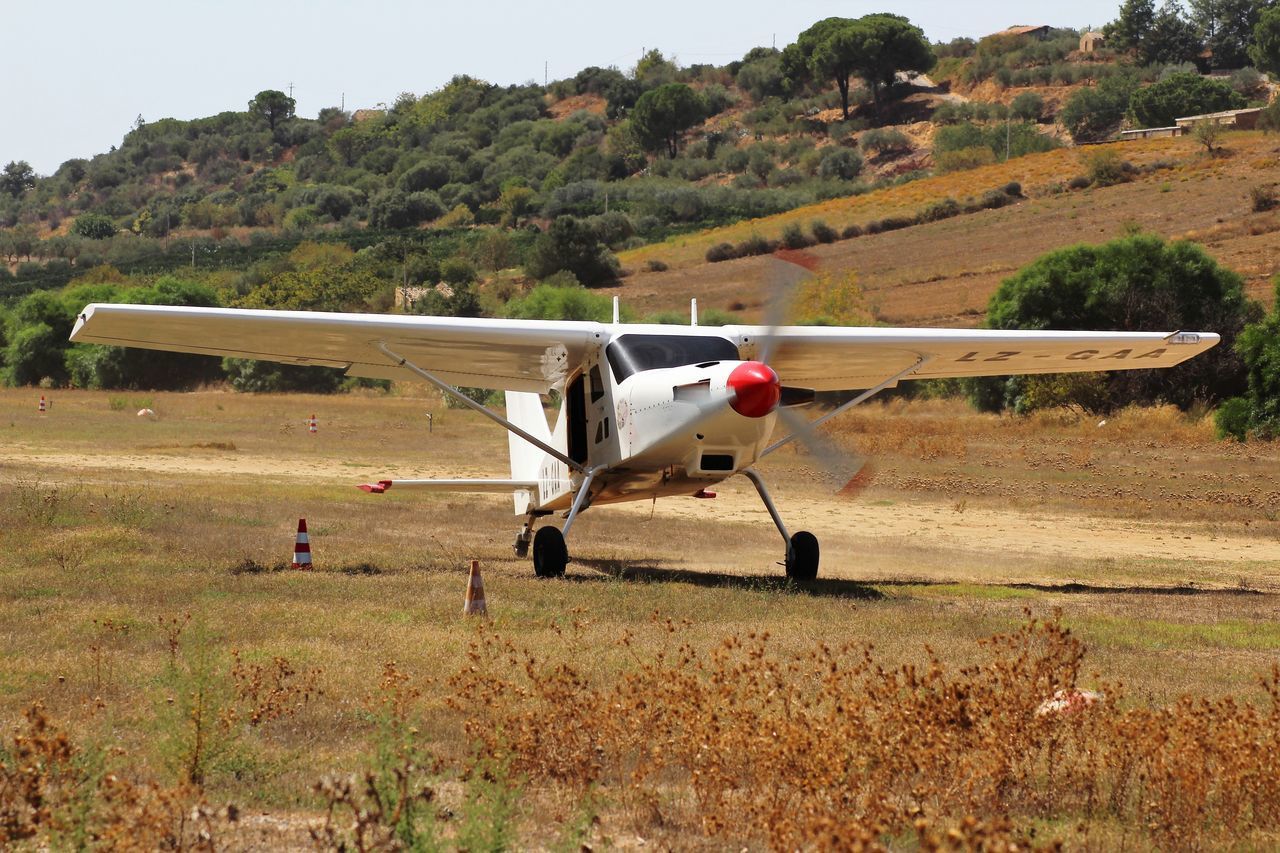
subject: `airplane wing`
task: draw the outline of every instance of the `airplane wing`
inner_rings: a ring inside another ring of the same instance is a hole
[[[785,385],[822,391],[868,389],[919,364],[906,378],[916,379],[1172,367],[1217,345],[1220,336],[1204,332],[1106,332],[922,329],[867,327],[689,327],[634,325],[612,327],[592,322],[513,320],[109,304],[91,304],[80,314],[70,338],[74,341],[343,368],[352,376],[395,379],[418,378],[378,348],[382,344],[443,381],[460,386],[546,393],[584,362],[588,349],[604,341],[608,333],[720,336],[734,341],[744,359],[770,352],[770,363]]]
[[[446,382],[461,386],[545,393],[581,363],[588,343],[601,337],[602,328],[595,323],[511,320],[109,304],[91,304],[81,312],[71,336],[72,341],[343,368],[352,376],[394,379],[418,378],[376,348],[379,342]]]
[[[920,362],[919,367],[906,378],[921,379],[1097,371],[1172,367],[1217,345],[1220,336],[1204,332],[1096,332],[1001,330],[903,329],[872,327],[723,327],[738,339],[744,358],[772,350],[769,361],[784,385],[821,391],[871,388]]]

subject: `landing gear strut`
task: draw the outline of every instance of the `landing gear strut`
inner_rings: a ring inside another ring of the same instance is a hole
[[[517,535],[513,545],[513,551],[516,558],[525,558],[528,554],[530,545],[533,538],[532,523],[532,518],[523,525],[521,530]]]
[[[810,581],[816,579],[819,563],[820,551],[817,539],[813,534],[807,531],[800,531],[793,535],[789,534],[768,492],[760,475],[753,469],[748,468],[740,472],[752,482],[786,544],[786,555],[784,564],[787,578],[800,581]]]
[[[563,531],[550,526],[541,528],[532,537],[532,546],[535,575],[540,578],[563,577],[569,557],[565,540],[578,514],[590,505],[590,490],[599,468],[589,469],[579,486],[570,510],[563,526]],[[514,547],[517,556],[522,557],[528,552],[532,518],[518,535]]]

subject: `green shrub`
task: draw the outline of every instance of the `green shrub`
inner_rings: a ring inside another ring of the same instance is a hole
[[[976,168],[996,163],[996,156],[993,150],[985,144],[971,147],[947,151],[939,151],[935,153],[935,170],[940,174],[944,174]]]
[[[1033,92],[1023,92],[1016,96],[1010,104],[1010,114],[1015,118],[1026,121],[1038,122],[1043,114],[1044,106],[1043,97]]]
[[[1081,158],[1086,168],[1088,177],[1090,182],[1100,187],[1110,186],[1127,181],[1132,170],[1132,165],[1122,159],[1117,151],[1107,149],[1083,153]]]
[[[810,224],[810,230],[814,238],[818,243],[827,244],[834,242],[839,238],[838,232],[821,220],[816,220]]]
[[[784,228],[781,240],[783,246],[788,249],[802,249],[813,245],[815,241],[810,237],[804,234],[799,223],[789,223]]]
[[[908,137],[900,131],[890,128],[877,128],[864,132],[859,140],[859,146],[863,152],[874,152],[882,156],[893,156],[905,153],[911,150],[911,143]]]
[[[737,257],[737,252],[731,243],[723,242],[709,248],[706,253],[705,258],[708,262],[715,263],[732,259]]]
[[[1278,203],[1275,185],[1256,185],[1250,189],[1249,195],[1252,212],[1264,212],[1274,209]]]
[[[843,229],[841,233],[842,239],[851,239],[859,237],[864,233],[862,227],[856,224],[851,224]]]
[[[740,257],[745,257],[769,254],[776,250],[778,245],[776,241],[771,241],[758,234],[753,234],[735,247],[735,256]]]
[[[920,222],[933,222],[953,217],[963,212],[960,205],[954,198],[947,198],[932,204],[923,210],[919,216]]]
[[[822,153],[817,172],[820,177],[847,181],[855,179],[863,168],[862,158],[855,151],[845,148],[829,148]]]
[[[1210,402],[1242,393],[1247,387],[1245,366],[1250,360],[1246,343],[1268,342],[1267,334],[1245,326],[1260,316],[1260,309],[1244,296],[1242,277],[1218,264],[1198,245],[1185,241],[1166,242],[1155,235],[1137,234],[1095,246],[1081,245],[1050,252],[1005,281],[989,301],[986,327],[1002,329],[1065,329],[1131,331],[1211,330],[1222,335],[1223,344],[1172,369],[1120,371],[1106,375],[1106,398],[1114,407],[1162,400],[1186,408],[1199,401]],[[975,383],[986,390],[973,397],[999,400],[1010,407],[1022,388],[1014,386],[992,393],[992,381]],[[1239,354],[1232,348],[1237,338],[1241,340]]]
[[[1252,417],[1252,407],[1248,399],[1241,397],[1233,397],[1222,402],[1214,413],[1215,435],[1220,439],[1232,438],[1243,443],[1248,438]]]

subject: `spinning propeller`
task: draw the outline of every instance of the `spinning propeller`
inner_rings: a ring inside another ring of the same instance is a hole
[[[814,401],[814,390],[780,385],[771,364],[777,353],[779,339],[777,332],[785,321],[801,285],[817,267],[817,259],[808,253],[792,250],[779,250],[769,260],[768,286],[772,295],[766,317],[766,332],[755,362],[748,362],[737,370],[753,367],[757,373],[771,373],[777,396],[776,406],[779,419],[789,432],[787,436],[772,444],[764,451],[766,455],[794,440],[800,442],[820,466],[841,486],[838,493],[846,495],[857,494],[869,485],[874,473],[865,456],[850,456],[817,431],[815,427],[793,408]]]

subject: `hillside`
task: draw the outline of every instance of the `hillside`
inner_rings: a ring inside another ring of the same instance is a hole
[[[345,388],[338,371],[269,368],[255,362],[176,361],[165,369],[120,351],[67,345],[76,312],[89,301],[532,318],[607,319],[610,291],[622,293],[626,318],[679,323],[691,297],[699,297],[707,324],[760,318],[764,253],[812,246],[825,271],[793,313],[795,322],[977,325],[998,283],[1051,249],[1143,231],[1169,237],[1192,236],[1244,277],[1249,295],[1268,301],[1277,161],[1264,135],[1232,132],[1216,140],[1175,139],[1084,147],[1125,127],[1251,103],[1258,126],[1280,125],[1280,108],[1266,106],[1272,84],[1251,68],[1218,75],[1138,49],[1082,48],[1080,32],[1048,27],[929,45],[918,28],[899,16],[818,21],[783,50],[757,48],[725,66],[682,66],[653,49],[633,69],[590,68],[548,85],[497,86],[464,75],[425,95],[406,93],[381,109],[324,109],[313,119],[296,115],[294,101],[282,92],[260,91],[244,109],[192,121],[139,119],[117,148],[89,159],[70,160],[46,178],[13,161],[0,173],[0,381],[13,385],[182,388],[224,380],[240,391]],[[897,32],[892,52],[875,32]],[[818,61],[839,47],[842,65]]]
[[[1206,156],[1203,147],[1191,138],[1145,140],[1087,149],[1087,156],[1110,150],[1136,168],[1131,180],[1114,186],[1067,190],[1062,184],[1087,170],[1078,150],[1059,150],[799,209],[784,214],[675,238],[622,254],[623,262],[638,272],[625,280],[621,297],[641,312],[682,308],[692,296],[703,305],[726,309],[745,303],[747,316],[757,316],[766,261],[758,256],[708,264],[703,258],[710,247],[756,235],[778,239],[789,224],[805,226],[818,219],[838,230],[892,217],[910,217],[943,198],[963,199],[1017,180],[1027,197],[1009,206],[812,247],[826,273],[855,275],[875,320],[896,325],[977,325],[999,281],[1045,252],[1077,242],[1100,243],[1137,228],[1171,238],[1189,238],[1203,245],[1220,262],[1244,275],[1249,296],[1270,304],[1280,240],[1280,219],[1275,211],[1252,212],[1250,190],[1280,181],[1280,149],[1274,139],[1258,132],[1228,134],[1221,156]],[[671,268],[663,272],[643,271],[650,260],[660,260]]]

